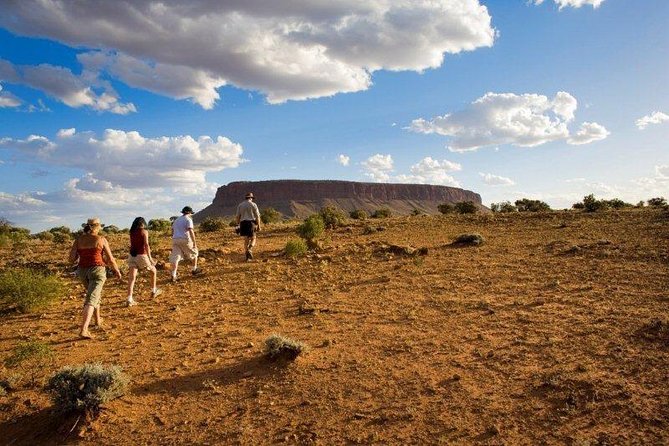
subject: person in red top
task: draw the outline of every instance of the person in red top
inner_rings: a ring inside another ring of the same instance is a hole
[[[156,297],[163,292],[156,287],[157,273],[154,260],[152,259],[146,221],[141,217],[136,217],[133,222],[130,229],[130,254],[127,261],[129,269],[127,306],[132,306],[136,304],[133,298],[133,294],[135,282],[138,270],[149,270],[152,274],[152,286],[151,299]]]
[[[102,326],[102,319],[100,315],[100,306],[102,289],[106,278],[105,258],[110,264],[116,276],[121,280],[121,275],[107,240],[98,234],[101,228],[100,220],[92,217],[83,226],[83,234],[75,240],[70,251],[69,258],[70,262],[78,262],[77,274],[86,288],[86,297],[82,312],[82,323],[79,334],[83,338],[88,339],[92,338],[88,328],[94,313],[97,327]]]

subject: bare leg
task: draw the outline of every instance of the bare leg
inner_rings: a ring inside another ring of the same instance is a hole
[[[133,267],[132,266],[129,270],[128,283],[128,290],[127,295],[129,300],[133,295],[134,287],[136,279],[137,273],[137,268]],[[155,286],[155,273],[154,275],[154,288]]]
[[[156,268],[154,268],[151,270],[152,278],[152,292],[156,290],[157,286],[157,272]]]
[[[172,266],[171,273],[172,279],[174,280],[176,279],[178,264],[179,264],[179,260],[176,260]]]
[[[200,256],[196,255],[193,260],[193,270],[196,270],[197,269],[198,257]]]
[[[86,338],[91,338],[91,336],[88,328],[94,311],[94,307],[90,305],[84,305],[82,312],[82,324],[80,332],[80,336]]]
[[[98,327],[102,327],[103,325],[103,320],[100,315],[100,307],[96,307],[94,310],[94,315],[96,323],[96,324]]]

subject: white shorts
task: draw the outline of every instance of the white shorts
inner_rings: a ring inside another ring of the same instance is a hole
[[[188,238],[176,238],[172,240],[172,251],[169,258],[169,262],[173,264],[183,259],[188,260],[192,260],[196,258],[198,254],[198,250],[194,249],[192,241]]]
[[[142,254],[135,256],[129,256],[127,260],[127,266],[130,268],[135,268],[141,270],[153,270],[154,266],[149,259],[148,255],[144,254]]]

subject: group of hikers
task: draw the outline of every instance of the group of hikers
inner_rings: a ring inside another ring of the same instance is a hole
[[[83,225],[83,233],[74,241],[69,254],[69,261],[77,264],[77,274],[86,289],[86,295],[82,312],[82,318],[79,336],[86,339],[93,338],[88,328],[95,315],[95,325],[102,327],[102,319],[100,315],[100,306],[103,286],[107,276],[106,267],[110,266],[117,278],[121,279],[122,275],[106,238],[98,234],[103,226],[98,218],[91,218]],[[152,276],[151,299],[155,298],[163,292],[157,287],[157,277],[156,262],[152,257],[146,220],[139,216],[133,221],[129,231],[130,245],[127,263],[128,269],[128,281],[127,306],[136,305],[133,295],[135,283],[138,271],[143,270],[149,271]],[[176,282],[178,266],[182,259],[192,263],[191,274],[195,276],[202,274],[202,270],[198,266],[198,249],[192,217],[193,209],[188,205],[181,210],[182,215],[174,220],[171,227],[172,233],[172,249],[169,257],[171,282]],[[245,196],[245,200],[238,205],[236,215],[237,233],[244,238],[245,261],[253,260],[253,249],[256,243],[256,232],[261,230],[259,209],[255,202],[253,193],[249,192]]]

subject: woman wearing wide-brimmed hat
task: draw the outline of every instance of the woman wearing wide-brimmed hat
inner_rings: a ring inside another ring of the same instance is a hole
[[[83,338],[88,339],[92,338],[88,328],[94,313],[97,326],[101,326],[100,306],[102,289],[106,279],[106,260],[111,266],[116,276],[121,280],[121,275],[107,240],[98,234],[102,226],[98,218],[90,218],[83,226],[83,233],[73,243],[69,257],[71,262],[78,262],[77,274],[86,288],[86,297],[82,312],[82,323],[79,334]]]

